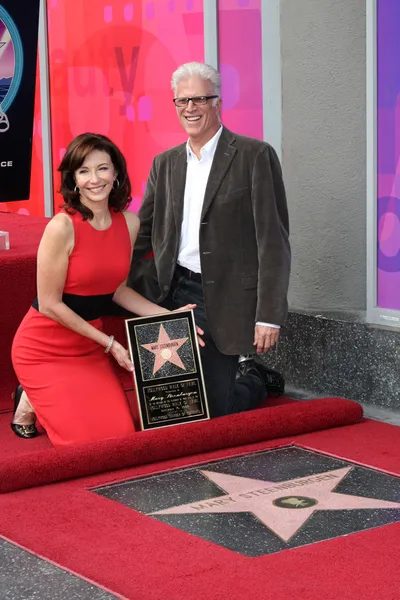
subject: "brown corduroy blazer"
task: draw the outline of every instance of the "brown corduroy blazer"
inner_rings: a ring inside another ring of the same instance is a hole
[[[207,318],[215,343],[221,352],[227,354],[242,354],[254,351],[254,325],[258,321],[283,325],[287,315],[287,297],[290,269],[289,224],[286,197],[279,160],[274,150],[268,143],[234,134],[224,127],[217,146],[204,198],[199,236],[201,268]],[[187,162],[186,144],[182,144],[155,156],[139,215],[141,224],[133,255],[129,285],[154,302],[161,303],[169,292],[177,260],[182,221]],[[142,260],[152,249],[154,255],[153,259]]]

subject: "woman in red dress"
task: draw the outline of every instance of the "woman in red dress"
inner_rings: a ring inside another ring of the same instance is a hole
[[[12,350],[13,365],[20,383],[15,394],[15,408],[11,427],[19,437],[29,438],[37,436],[35,424],[36,414],[53,444],[57,446],[128,435],[135,430],[125,395],[108,355],[112,355],[119,365],[132,372],[133,367],[127,350],[111,336],[103,332],[101,317],[109,313],[113,301],[134,314],[144,316],[168,311],[148,301],[126,285],[134,245],[139,227],[139,218],[126,210],[130,201],[131,187],[124,157],[118,148],[105,136],[87,133],[79,136],[71,142],[59,168],[61,172],[61,192],[65,201],[64,209],[49,221],[40,243],[37,259],[37,296],[15,335]]]

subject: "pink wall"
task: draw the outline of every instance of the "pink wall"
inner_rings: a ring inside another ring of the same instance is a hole
[[[61,199],[57,192],[59,185],[58,165],[70,140],[79,133],[90,131],[106,134],[118,144],[126,156],[133,186],[132,210],[138,210],[153,157],[160,152],[185,140],[177,119],[170,89],[170,78],[174,69],[185,61],[204,61],[203,0],[53,0],[48,0],[49,49],[53,164],[55,191],[54,209],[58,209]],[[263,139],[261,47],[261,0],[219,0],[219,15],[220,70],[222,75],[223,123],[236,132]],[[38,82],[37,86],[32,161],[32,177],[30,201],[2,204],[2,209],[38,215],[44,214],[41,120]]]
[[[263,109],[262,86],[261,21],[261,0],[219,0],[219,62],[223,83],[222,87],[223,109],[222,116],[224,124],[235,132],[257,138],[263,139]]]
[[[147,176],[154,156],[168,147],[181,142],[184,138],[175,114],[170,87],[171,74],[180,63],[192,60],[203,60],[203,0],[154,2],[149,1],[131,2],[124,0],[73,0],[63,1],[51,0],[49,11],[49,38],[52,130],[54,165],[56,169],[69,141],[78,134],[87,131],[102,133],[112,138],[120,147],[128,162],[134,197],[131,209],[136,211],[140,205]],[[60,202],[56,196],[55,209]]]

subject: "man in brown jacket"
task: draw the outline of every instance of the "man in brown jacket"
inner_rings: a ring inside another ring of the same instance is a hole
[[[191,303],[196,303],[195,317],[197,325],[204,330],[205,348],[200,348],[211,417],[252,409],[263,400],[267,391],[283,392],[283,378],[263,365],[261,361],[251,359],[239,364],[239,355],[268,352],[277,343],[281,326],[287,317],[287,296],[290,268],[289,224],[285,192],[280,165],[276,153],[268,143],[234,134],[221,125],[220,75],[214,68],[202,63],[186,63],[173,74],[172,85],[178,118],[188,137],[188,141],[155,157],[139,214],[141,225],[134,251],[129,285],[145,296],[172,309]],[[152,250],[155,258],[142,260]]]

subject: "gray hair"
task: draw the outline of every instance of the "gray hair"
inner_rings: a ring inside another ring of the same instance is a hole
[[[221,77],[218,71],[210,65],[199,62],[190,62],[182,65],[172,74],[171,87],[175,94],[177,93],[177,89],[180,81],[188,79],[192,77],[198,77],[201,79],[210,83],[212,89],[212,93],[220,97],[221,87]],[[218,100],[216,99],[213,105]]]

